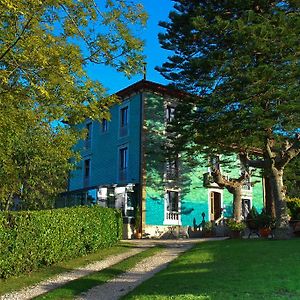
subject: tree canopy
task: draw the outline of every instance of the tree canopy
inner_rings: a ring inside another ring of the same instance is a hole
[[[7,208],[15,197],[26,199],[29,204],[28,199],[36,193],[41,195],[46,189],[51,196],[58,191],[57,182],[62,182],[71,166],[69,160],[74,154],[70,149],[79,136],[71,127],[87,118],[100,120],[104,118],[109,119],[109,107],[117,101],[115,96],[107,96],[101,83],[90,79],[87,74],[88,64],[101,64],[113,67],[129,76],[141,70],[143,41],[138,37],[138,29],[146,23],[146,16],[142,6],[132,1],[122,0],[118,1],[112,0],[103,1],[83,0],[41,1],[37,0],[21,1],[1,0],[0,5],[0,106],[1,115],[0,136],[0,192],[3,205]]]
[[[166,31],[159,36],[162,47],[174,52],[158,70],[178,88],[183,89],[197,96],[185,98],[177,110],[177,128],[180,128],[177,144],[192,145],[194,150],[222,152],[235,149],[244,153],[243,160],[246,165],[263,168],[266,176],[270,176],[273,181],[274,199],[277,203],[277,226],[284,227],[287,223],[287,216],[284,201],[284,189],[282,183],[282,176],[285,166],[300,153],[299,129],[300,121],[299,80],[300,71],[299,62],[300,5],[298,1],[252,0],[214,1],[196,0],[192,1],[175,0],[175,11],[169,13],[170,21],[159,23]],[[261,156],[253,160],[247,153],[255,148],[261,152]]]

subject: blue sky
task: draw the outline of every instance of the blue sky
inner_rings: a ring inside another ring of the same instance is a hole
[[[158,26],[158,21],[167,21],[169,12],[173,7],[173,2],[170,0],[140,0],[136,2],[139,2],[143,4],[148,15],[149,16],[146,28],[144,29],[142,38],[144,39],[146,44],[144,54],[146,55],[147,69],[147,80],[154,81],[162,84],[166,84],[168,83],[154,68],[161,65],[166,59],[169,54],[168,51],[161,49],[157,38],[158,33],[164,30]],[[112,69],[104,66],[95,65],[89,67],[88,72],[89,76],[93,79],[99,80],[108,90],[109,95],[110,94],[114,93],[143,78],[143,74],[135,76],[129,80],[129,79]]]

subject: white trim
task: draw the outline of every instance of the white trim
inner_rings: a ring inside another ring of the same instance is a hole
[[[165,189],[164,200],[164,218],[163,225],[172,225],[170,226],[178,225],[182,225],[181,220],[181,195],[180,190],[176,189],[171,189]],[[168,210],[167,212],[168,200],[168,192],[177,192],[178,194],[178,219],[173,220],[165,218],[167,217]]]
[[[208,188],[208,195],[207,193],[208,197],[208,221],[211,221],[211,201],[210,196],[211,192],[215,192],[220,194],[221,196],[221,208],[225,207],[224,206],[223,191],[223,189],[217,188]]]

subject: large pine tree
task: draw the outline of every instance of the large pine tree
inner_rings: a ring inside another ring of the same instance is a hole
[[[285,199],[285,188],[283,184],[283,175],[286,165],[300,153],[300,140],[299,136],[300,120],[299,82],[300,74],[299,62],[300,6],[299,1],[243,0],[220,1],[216,0],[175,0],[174,10],[169,15],[170,21],[159,23],[166,30],[159,37],[162,47],[174,52],[159,70],[166,78],[172,81],[174,85],[197,96],[186,99],[178,106],[177,119],[178,138],[177,145],[187,145],[193,150],[218,152],[235,149],[240,152],[245,165],[263,169],[265,176],[270,177],[273,199],[275,203],[277,232],[276,237],[285,237],[288,227],[288,218]],[[261,156],[257,157],[250,153],[254,148],[260,150]]]

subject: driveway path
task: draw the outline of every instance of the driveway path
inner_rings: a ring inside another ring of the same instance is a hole
[[[209,239],[156,240],[127,240],[123,242],[134,244],[135,247],[127,252],[118,255],[110,256],[105,259],[88,265],[69,272],[64,273],[49,279],[38,284],[18,291],[6,294],[0,297],[0,300],[25,300],[33,298],[62,286],[68,282],[82,277],[94,272],[100,271],[113,265],[127,258],[143,251],[148,248],[158,245],[165,245],[166,249],[151,257],[145,259],[127,272],[117,277],[103,285],[94,287],[84,294],[75,299],[99,299],[103,300],[107,299],[111,300],[118,299],[132,290],[142,282],[146,280],[162,269],[166,267],[168,263],[176,258],[181,253],[189,249],[196,243],[211,240],[222,240],[225,238],[211,238]]]

